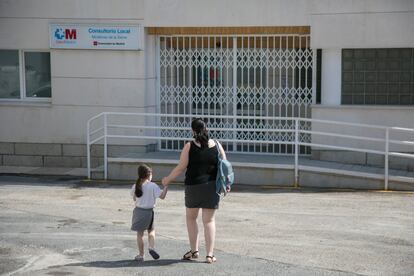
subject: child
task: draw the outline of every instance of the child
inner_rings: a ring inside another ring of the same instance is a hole
[[[161,190],[156,183],[151,182],[152,178],[152,171],[150,167],[144,164],[143,164],[138,167],[138,178],[136,182],[132,187],[131,194],[135,202],[135,207],[133,211],[131,231],[137,231],[137,242],[139,253],[135,258],[136,261],[144,261],[144,243],[143,239],[144,231],[147,229],[148,233],[149,253],[153,259],[159,259],[159,255],[155,250],[154,246],[155,236],[155,232],[153,223],[154,221],[154,213],[153,208],[155,207],[156,199],[158,198],[164,199],[167,193],[167,187]]]

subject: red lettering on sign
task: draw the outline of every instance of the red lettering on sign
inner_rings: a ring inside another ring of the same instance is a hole
[[[65,39],[76,39],[76,29],[65,29]]]

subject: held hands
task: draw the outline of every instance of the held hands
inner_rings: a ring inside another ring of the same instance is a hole
[[[162,180],[162,184],[164,187],[168,187],[168,186],[170,182],[168,178],[169,177],[163,177]]]

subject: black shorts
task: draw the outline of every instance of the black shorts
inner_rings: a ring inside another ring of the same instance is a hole
[[[212,181],[204,184],[190,185],[185,185],[185,206],[188,208],[197,208],[214,209],[218,209],[219,207],[220,196],[216,192],[216,188],[215,181]]]

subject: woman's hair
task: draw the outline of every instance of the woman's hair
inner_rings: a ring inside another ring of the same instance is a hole
[[[135,191],[135,195],[137,198],[141,197],[143,193],[142,190],[142,185],[150,176],[152,172],[151,167],[145,164],[141,164],[138,168],[138,179],[136,180]]]
[[[197,118],[193,120],[191,124],[192,129],[194,132],[193,138],[194,138],[196,142],[200,143],[202,149],[203,148],[209,147],[208,146],[209,137],[205,122],[200,118]]]

